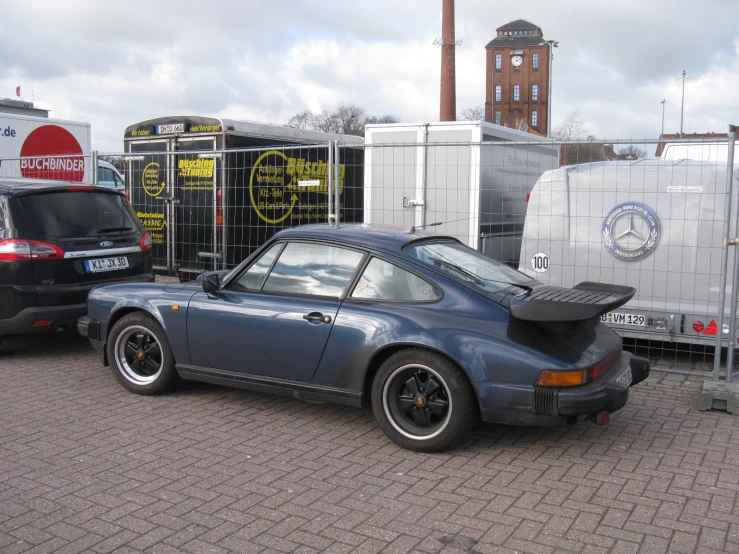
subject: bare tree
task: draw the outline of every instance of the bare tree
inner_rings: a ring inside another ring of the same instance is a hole
[[[399,117],[391,114],[380,116],[367,116],[364,108],[354,104],[345,104],[341,103],[332,111],[324,110],[318,113],[306,110],[291,117],[287,125],[294,128],[315,130],[325,132],[363,136],[365,124],[373,123],[395,123],[400,121]]]
[[[647,155],[647,151],[634,145],[628,145],[630,146],[619,149],[618,152],[619,159],[631,160],[635,160],[645,158]]]
[[[590,140],[592,144],[580,144],[570,145],[564,144],[560,146],[560,165],[570,165],[615,159],[616,155],[611,146],[600,143],[593,135],[589,135],[580,118],[580,111],[576,109],[559,125],[552,129],[551,138],[562,141]]]
[[[473,121],[484,120],[485,114],[484,106],[481,105],[476,106],[464,109],[457,115],[457,120],[462,121],[466,120]]]

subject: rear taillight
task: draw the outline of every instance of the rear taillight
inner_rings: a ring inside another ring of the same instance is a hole
[[[130,190],[128,189],[125,190],[125,195],[126,199],[130,201]]]
[[[60,259],[64,257],[64,253],[63,249],[56,245],[39,241],[16,239],[11,239],[0,241],[0,261],[19,261],[35,259]]]
[[[152,249],[153,243],[151,235],[147,232],[140,238],[139,245],[142,251],[148,251]]]
[[[543,370],[537,381],[537,386],[554,387],[567,387],[583,385],[593,381],[606,374],[620,362],[622,354],[622,346],[619,349],[592,367],[583,369],[569,371],[549,370]]]

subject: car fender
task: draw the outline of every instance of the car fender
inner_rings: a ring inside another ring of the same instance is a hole
[[[178,290],[167,290],[167,286],[155,284],[134,287],[130,285],[112,285],[95,289],[88,298],[88,317],[101,320],[101,337],[105,337],[105,342],[115,322],[129,313],[137,311],[145,312],[155,319],[164,330],[176,361],[185,364],[190,362],[187,344],[187,310],[190,298],[197,290],[190,288],[178,287]]]

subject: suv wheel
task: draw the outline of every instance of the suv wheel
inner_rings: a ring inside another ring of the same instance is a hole
[[[134,393],[146,395],[160,394],[170,389],[178,379],[170,346],[164,331],[157,321],[149,315],[141,312],[136,312],[124,316],[113,326],[107,342],[108,358],[111,362],[111,368],[116,378],[125,388]]]
[[[460,439],[477,424],[479,417],[477,398],[465,373],[447,358],[435,353],[419,349],[406,349],[393,355],[383,363],[373,381],[371,397],[374,415],[385,434],[398,445],[411,450],[428,452],[440,450]]]

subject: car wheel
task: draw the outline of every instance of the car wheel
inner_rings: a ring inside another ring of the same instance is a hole
[[[135,312],[125,316],[115,323],[110,333],[107,344],[108,358],[111,362],[111,368],[116,378],[126,389],[137,394],[150,395],[163,393],[172,387],[178,379],[170,346],[163,329],[154,318],[145,313]]]
[[[414,348],[401,351],[393,355],[382,364],[373,381],[371,395],[374,415],[385,434],[398,445],[411,450],[427,452],[440,450],[460,439],[477,424],[479,414],[476,396],[465,373],[447,358],[429,351]]]

